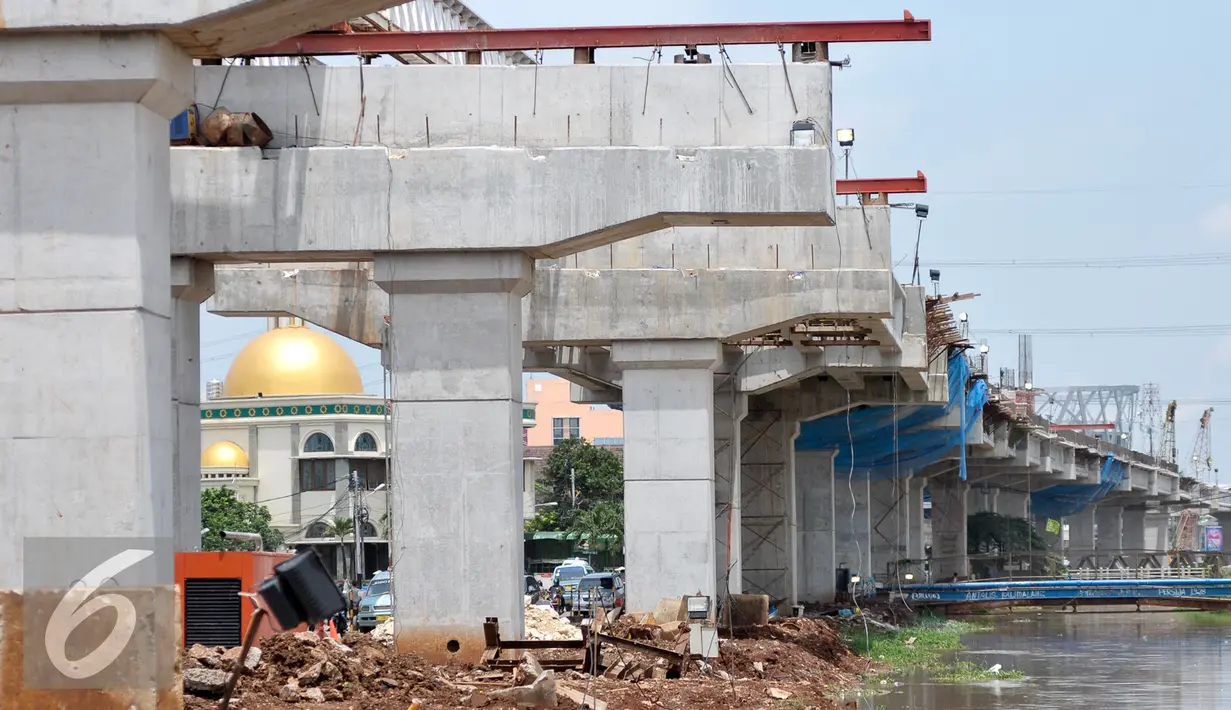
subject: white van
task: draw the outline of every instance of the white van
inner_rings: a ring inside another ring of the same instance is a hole
[[[567,588],[576,587],[583,576],[594,573],[593,567],[585,560],[579,559],[569,559],[564,561],[553,570],[552,579],[553,586],[558,585]]]

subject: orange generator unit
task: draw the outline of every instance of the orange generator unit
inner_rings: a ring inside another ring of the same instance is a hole
[[[252,598],[240,594],[255,592],[259,584],[272,575],[274,566],[294,556],[288,553],[229,551],[225,552],[176,552],[175,566],[176,582],[181,591],[184,648],[199,644],[209,647],[237,647],[241,645],[256,607]],[[265,614],[253,645],[259,645],[261,639],[279,632],[271,624],[271,617]]]

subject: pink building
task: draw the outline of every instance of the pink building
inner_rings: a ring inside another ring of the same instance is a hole
[[[527,445],[531,447],[551,447],[561,439],[572,438],[584,438],[598,446],[623,446],[623,412],[601,405],[577,404],[570,401],[570,383],[564,379],[551,378],[546,379],[528,379],[526,387],[526,401],[535,403],[535,427],[526,429]]]

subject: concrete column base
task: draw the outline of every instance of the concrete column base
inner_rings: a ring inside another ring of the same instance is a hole
[[[1069,528],[1068,557],[1074,564],[1081,558],[1094,552],[1096,548],[1095,535],[1095,508],[1091,505],[1076,515],[1068,517],[1065,521]]]
[[[693,594],[714,596],[716,587],[714,497],[714,385],[712,371],[723,357],[719,341],[617,341],[612,348],[612,363],[623,370],[626,574],[628,582],[627,606],[631,610],[652,610],[662,598]]]
[[[1122,508],[1121,517],[1121,549],[1128,553],[1140,553],[1152,551],[1146,540],[1146,508],[1133,506]]]
[[[518,252],[445,252],[375,256],[375,280],[390,296],[389,360],[392,379],[392,455],[389,475],[392,535],[391,549],[397,648],[434,661],[453,659],[477,663],[485,648],[483,622],[497,616],[502,634],[519,639],[523,633],[522,388],[521,300],[532,284],[533,260]]]
[[[869,506],[870,500],[870,484],[868,480],[854,477],[850,470],[835,469],[833,491],[835,539],[835,556],[837,567],[851,570],[851,574],[868,579],[873,577],[871,523]]]
[[[877,579],[885,583],[900,583],[898,563],[909,557],[909,506],[910,476],[885,480],[870,481],[870,513],[872,560],[872,572]]]
[[[1121,515],[1123,508],[1116,506],[1100,506],[1095,507],[1096,542],[1095,547],[1100,556],[1100,564],[1105,564],[1110,561],[1110,557],[1116,555],[1123,549],[1122,540],[1122,524]]]
[[[960,480],[956,474],[945,474],[929,479],[929,487],[931,492],[933,539],[932,579],[937,582],[950,581],[955,575],[962,580],[969,576],[969,560],[967,550],[967,492],[970,484]]]
[[[835,600],[836,588],[834,484],[833,463],[835,451],[795,451],[796,516],[798,529],[798,559],[797,588],[799,601],[814,603],[831,603]]]
[[[720,595],[741,594],[743,589],[741,550],[742,546],[742,495],[740,467],[742,422],[747,413],[747,395],[727,390],[716,395],[714,420],[715,476],[715,554],[716,588]]]

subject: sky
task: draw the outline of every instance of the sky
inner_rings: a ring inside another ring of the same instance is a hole
[[[929,213],[921,233],[921,271],[941,270],[940,291],[981,294],[953,307],[968,315],[972,338],[987,340],[990,372],[1017,367],[1017,335],[1010,331],[1033,332],[1033,384],[1037,387],[1159,384],[1163,402],[1179,400],[1177,442],[1181,460],[1189,458],[1200,412],[1214,400],[1231,400],[1231,319],[1220,283],[1231,276],[1231,142],[1225,138],[1231,107],[1220,67],[1225,61],[1221,32],[1231,20],[1231,2],[1149,3],[1136,0],[1067,2],[991,3],[959,0],[909,3],[913,16],[932,20],[933,42],[833,45],[830,58],[852,60],[834,79],[834,126],[855,128],[854,173],[864,177],[909,176],[922,169],[929,179]],[[818,3],[795,0],[624,0],[616,4],[552,0],[469,0],[470,7],[495,27],[899,19],[903,2]],[[202,320],[202,380],[221,378],[244,342],[264,330],[265,319],[226,319],[205,313]],[[899,280],[909,281],[917,224],[912,212],[897,210],[892,230]],[[344,341],[373,393],[382,388],[378,353],[364,346]],[[734,62],[778,62],[777,48],[730,47]],[[1212,426],[1215,467],[1231,444],[1219,442],[1220,415],[1231,418],[1231,407],[1215,407]],[[637,63],[647,50],[599,50],[599,63]],[[1203,332],[1148,332],[1142,328],[1204,326]],[[548,53],[547,62],[571,61],[571,55]],[[1040,267],[1009,266],[1021,260],[1046,262]],[[1136,433],[1135,448],[1146,448],[1144,437]],[[1122,266],[1145,257],[1145,266]],[[1231,484],[1231,468],[1219,480]]]

